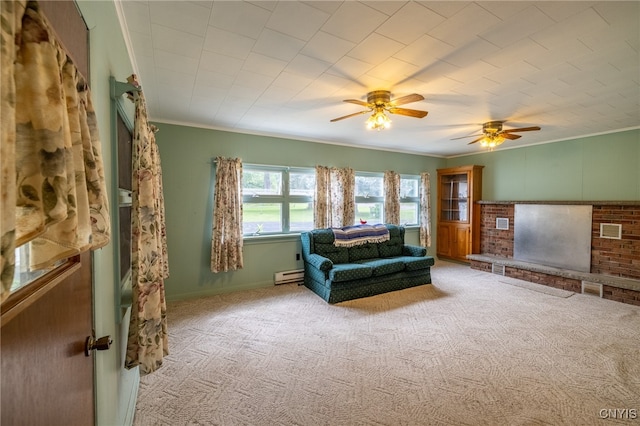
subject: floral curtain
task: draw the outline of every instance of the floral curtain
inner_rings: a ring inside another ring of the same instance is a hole
[[[169,276],[161,166],[159,153],[154,134],[156,129],[148,123],[146,104],[143,92],[135,94],[135,112],[132,153],[132,285],[133,305],[130,322],[125,366],[130,369],[139,366],[141,375],[148,374],[158,369],[162,364],[164,356],[168,355],[166,308],[164,281]],[[128,80],[133,83],[133,77]]]
[[[339,227],[355,224],[355,173],[353,169],[349,168],[337,169],[339,168],[330,168],[323,166],[316,166],[316,188],[314,204],[315,208],[314,213],[314,227],[318,229],[322,228]]]
[[[1,181],[2,198],[0,232],[2,246],[0,299],[5,300],[9,295],[15,267],[14,248],[26,243],[30,244],[31,267],[41,269],[52,266],[57,261],[87,250],[103,247],[110,241],[110,216],[101,154],[102,149],[90,92],[87,83],[66,53],[39,9],[37,2],[13,1],[1,1],[1,44],[2,54],[0,111],[2,118],[1,153],[2,172]]]
[[[243,269],[242,204],[242,160],[238,158],[232,159],[217,157],[216,162],[216,173],[211,254],[211,271],[215,273]]]
[[[431,200],[430,191],[430,175],[427,171],[420,174],[422,190],[421,189],[420,212],[420,218],[419,241],[420,245],[424,247],[431,247],[431,207],[430,198]]]
[[[383,183],[384,187],[384,213],[385,217],[384,219],[385,223],[400,225],[400,175],[393,171],[385,171]]]

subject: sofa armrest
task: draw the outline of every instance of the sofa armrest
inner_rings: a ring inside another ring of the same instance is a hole
[[[318,269],[322,271],[327,271],[333,268],[333,262],[329,259],[318,254],[313,253],[305,256],[305,262]]]
[[[403,244],[403,255],[410,256],[419,257],[426,256],[427,250],[426,248],[420,246],[412,245],[405,244],[404,246]]]

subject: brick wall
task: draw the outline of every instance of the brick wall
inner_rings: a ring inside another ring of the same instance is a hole
[[[630,278],[640,279],[640,206],[621,206],[593,205],[591,261],[591,272]],[[622,225],[622,240],[599,238],[601,223],[613,223]]]
[[[635,279],[640,279],[640,205],[604,205],[594,204],[592,220],[591,263],[591,273],[603,274]],[[488,204],[486,202],[480,205],[481,216],[480,237],[480,243],[481,253],[509,258],[513,258],[514,224],[514,204]],[[622,240],[599,238],[600,223],[613,223],[622,225]],[[497,217],[509,219],[509,230],[496,230],[496,221]]]
[[[514,204],[481,204],[480,235],[480,248],[482,254],[489,254],[509,258],[513,258],[514,249]],[[509,218],[509,230],[500,230],[496,229],[496,218]]]

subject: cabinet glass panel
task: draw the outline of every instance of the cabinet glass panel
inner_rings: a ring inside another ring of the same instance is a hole
[[[441,186],[440,190],[441,202],[441,206],[440,219],[446,221],[453,221],[468,222],[469,218],[468,199],[469,195],[468,184],[468,173],[445,175],[441,177]]]

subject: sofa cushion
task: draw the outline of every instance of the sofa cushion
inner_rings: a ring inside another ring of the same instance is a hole
[[[401,256],[403,249],[403,242],[399,237],[393,238],[393,237],[389,240],[378,244],[378,250],[381,257],[388,257]]]
[[[329,272],[329,279],[334,282],[349,281],[359,279],[368,278],[372,276],[372,268],[367,265],[352,263],[347,264],[334,264],[333,268]]]
[[[349,261],[348,249],[344,247],[336,247],[332,244],[321,244],[315,243],[315,253],[316,253],[329,259],[335,264],[346,263]]]
[[[362,260],[357,262],[364,265],[370,266],[372,270],[372,276],[380,276],[390,274],[401,271],[405,269],[405,264],[402,259],[394,258],[389,258],[385,259],[378,259]]]
[[[424,269],[427,269],[434,265],[434,259],[430,256],[424,257],[402,256],[402,257],[397,258],[403,262],[407,271],[412,271]]]
[[[368,243],[349,248],[349,261],[353,262],[365,259],[379,258],[380,256],[378,250],[378,243]]]
[[[347,263],[349,260],[348,253],[348,249],[344,247],[338,247],[334,246],[334,236],[331,229],[319,229],[319,230],[310,231],[313,236],[313,242],[312,247],[310,247],[311,252],[330,259],[334,264],[339,263]]]

